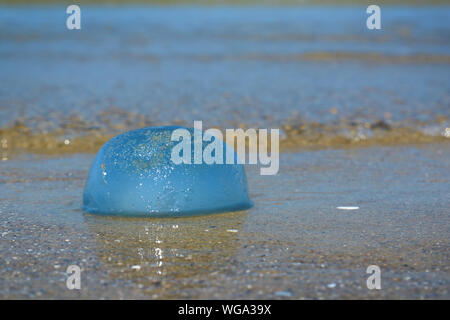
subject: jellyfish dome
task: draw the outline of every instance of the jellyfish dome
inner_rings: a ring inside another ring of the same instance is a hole
[[[172,217],[245,210],[253,206],[248,194],[247,181],[244,168],[241,164],[224,164],[216,163],[208,164],[203,161],[198,165],[193,162],[176,164],[171,158],[172,150],[179,142],[171,140],[173,131],[180,128],[187,129],[192,135],[196,129],[173,126],[143,128],[123,133],[109,140],[98,152],[90,170],[83,194],[83,209],[89,213],[105,215],[149,217]],[[221,140],[219,140],[224,155],[230,147]],[[194,138],[189,142],[193,160],[194,157]],[[202,150],[206,144],[202,141]]]

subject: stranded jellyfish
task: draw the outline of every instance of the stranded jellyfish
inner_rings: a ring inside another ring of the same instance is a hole
[[[253,205],[248,194],[246,177],[244,167],[235,160],[231,165],[219,160],[227,154],[237,158],[233,149],[216,136],[203,137],[204,131],[197,129],[190,129],[177,126],[143,128],[127,132],[114,137],[101,147],[91,167],[83,195],[83,209],[90,213],[106,215],[152,217],[168,217],[215,213],[248,209]],[[209,160],[201,156],[209,154]],[[211,159],[219,159],[212,163]]]

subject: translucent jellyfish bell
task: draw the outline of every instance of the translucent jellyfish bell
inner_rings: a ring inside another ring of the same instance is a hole
[[[187,129],[191,134],[191,164],[175,164],[171,159],[172,148],[180,142],[171,140],[172,131],[184,127],[172,126],[167,127],[153,127],[138,129],[121,134],[108,141],[99,151],[91,167],[83,195],[83,208],[86,212],[105,215],[136,216],[154,217],[191,215],[243,210],[250,208],[252,204],[248,194],[246,176],[243,166],[239,164],[207,164],[203,162],[199,164],[193,164],[194,156],[194,129]],[[221,140],[224,158],[229,147]],[[209,143],[203,142],[202,150]]]

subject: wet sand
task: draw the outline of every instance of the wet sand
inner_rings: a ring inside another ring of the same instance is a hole
[[[0,298],[140,298],[163,299],[181,298],[194,299],[256,299],[375,298],[448,299],[450,282],[449,257],[449,214],[450,149],[447,144],[436,144],[425,147],[375,148],[351,150],[331,150],[282,154],[279,174],[273,177],[259,176],[257,168],[248,166],[249,187],[256,206],[249,211],[178,219],[130,219],[101,217],[85,214],[80,209],[82,190],[92,155],[78,155],[55,158],[26,156],[3,163],[0,169],[0,236],[0,278]],[[71,263],[82,267],[82,289],[74,292],[66,288],[66,269]],[[368,290],[366,286],[366,267],[376,264],[381,268],[382,290]],[[337,210],[337,206],[360,206],[358,211]]]

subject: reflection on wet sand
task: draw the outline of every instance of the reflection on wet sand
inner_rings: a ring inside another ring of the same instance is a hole
[[[176,281],[181,278],[211,274],[227,266],[227,262],[233,257],[238,246],[239,232],[243,228],[247,215],[246,211],[196,217],[165,219],[138,219],[105,217],[85,214],[84,219],[88,229],[97,242],[97,254],[105,269],[109,270],[108,275],[114,279],[127,279],[147,287],[157,287],[164,280]]]

